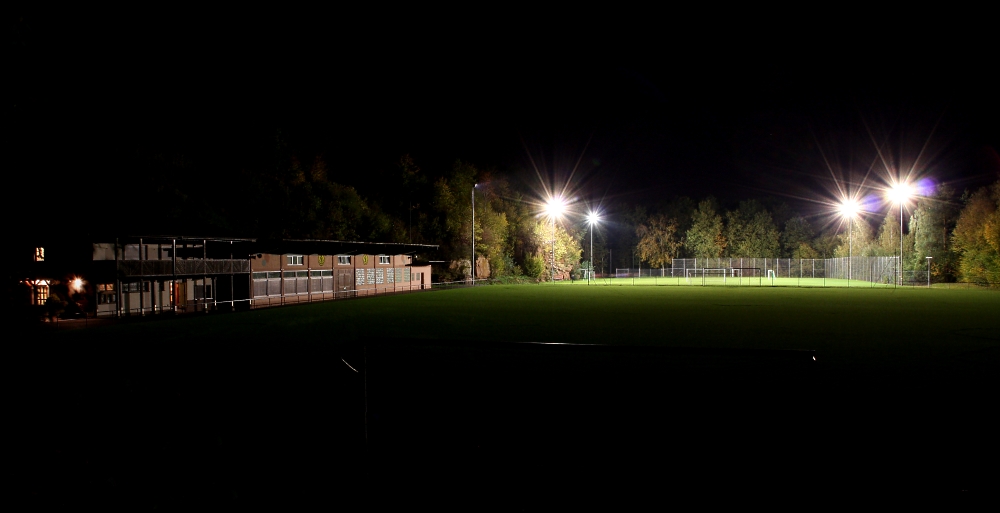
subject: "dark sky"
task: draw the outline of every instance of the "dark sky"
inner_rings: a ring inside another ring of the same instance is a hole
[[[959,189],[994,181],[1000,168],[1000,117],[994,77],[996,44],[973,12],[922,19],[898,19],[869,12],[778,21],[764,13],[705,19],[682,13],[656,17],[640,12],[572,19],[534,13],[478,14],[452,19],[444,13],[365,13],[91,12],[31,13],[9,22],[14,88],[9,93],[10,144],[18,167],[47,170],[43,185],[102,177],[138,145],[171,147],[229,164],[202,171],[223,173],[264,149],[280,126],[303,152],[323,153],[344,182],[391,166],[406,152],[431,174],[441,172],[458,158],[501,171],[528,172],[537,167],[542,181],[560,185],[570,179],[572,193],[589,200],[657,201],[678,194],[732,199],[773,194],[808,208],[809,199],[834,195],[836,181],[859,184],[871,166],[868,183],[882,184],[885,164],[956,184]]]

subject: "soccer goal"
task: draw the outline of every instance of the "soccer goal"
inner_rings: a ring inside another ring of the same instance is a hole
[[[729,269],[730,277],[735,280],[737,285],[742,285],[745,278],[747,284],[750,284],[752,279],[756,279],[759,285],[762,276],[760,267],[733,267]]]
[[[729,272],[729,268],[691,268],[686,270],[686,279],[688,284],[699,284],[699,277],[701,285],[718,284],[726,284],[727,277]]]
[[[630,277],[631,273],[629,268],[616,268],[615,275],[616,278],[626,278]]]

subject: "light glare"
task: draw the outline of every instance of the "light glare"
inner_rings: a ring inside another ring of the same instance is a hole
[[[558,196],[551,198],[547,201],[545,210],[547,215],[554,218],[562,215],[565,210],[565,202],[562,197]]]
[[[845,201],[841,204],[840,211],[842,216],[846,218],[853,218],[857,216],[860,210],[860,208],[856,200],[850,199]]]
[[[900,182],[895,184],[887,193],[887,197],[892,203],[899,204],[905,203],[907,201],[913,196],[914,192],[912,186],[907,183]]]

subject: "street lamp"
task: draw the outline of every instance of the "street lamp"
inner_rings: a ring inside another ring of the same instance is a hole
[[[590,264],[591,262],[590,270],[588,274],[588,286],[590,283],[594,268],[593,236],[593,228],[596,223],[600,220],[599,214],[592,212],[587,215],[587,221],[590,226]]]
[[[930,269],[931,261],[933,257],[931,256],[930,256],[925,257],[925,258],[927,262],[927,286],[929,289],[930,285],[930,275],[931,277]]]
[[[852,263],[853,241],[853,225],[859,209],[856,200],[852,199],[849,199],[842,202],[840,209],[841,214],[849,223],[849,245],[848,278],[848,286],[849,288],[852,277]]]
[[[561,216],[565,208],[565,201],[559,196],[551,198],[547,201],[545,211],[550,219],[552,235],[551,250],[551,255],[552,261],[551,266],[550,279],[554,284],[554,278],[555,256],[554,250],[555,236],[555,229],[554,225],[556,217]]]
[[[904,182],[897,182],[888,192],[887,197],[894,203],[898,204],[900,215],[900,245],[899,268],[899,285],[902,286],[903,282],[902,266],[903,260],[903,211],[905,204],[914,194],[912,186]]]

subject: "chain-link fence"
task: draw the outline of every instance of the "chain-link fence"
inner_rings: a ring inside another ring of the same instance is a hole
[[[596,282],[607,284],[664,285],[786,286],[821,287],[879,287],[902,286],[930,286],[934,280],[929,270],[912,270],[900,271],[899,257],[846,257],[822,259],[765,258],[739,258],[673,259],[673,266],[660,268],[616,268],[613,272],[597,276]]]

